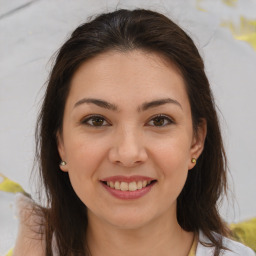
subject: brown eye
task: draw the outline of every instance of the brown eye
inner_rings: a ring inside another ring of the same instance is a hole
[[[102,126],[104,122],[105,121],[101,118],[97,117],[92,119],[92,124],[95,126]]]
[[[165,121],[164,118],[160,117],[158,117],[154,119],[153,122],[155,126],[163,126]]]
[[[157,116],[151,119],[149,123],[152,126],[159,127],[163,127],[165,126],[173,123],[173,121],[169,118],[166,116],[161,115]]]
[[[100,127],[110,125],[107,122],[103,117],[99,116],[90,116],[90,117],[82,121],[83,124],[94,127]]]

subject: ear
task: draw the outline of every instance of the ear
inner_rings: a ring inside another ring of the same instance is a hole
[[[189,171],[191,169],[195,166],[195,163],[192,163],[192,158],[198,159],[202,152],[204,148],[204,145],[207,132],[207,123],[205,119],[201,119],[196,131],[194,134],[192,141],[190,152],[190,160],[188,166]]]
[[[65,147],[64,146],[62,134],[58,131],[56,135],[57,145],[58,150],[60,157],[63,160],[61,161],[66,161]],[[67,164],[65,165],[59,165],[60,169],[65,172],[69,171],[68,170],[68,168]]]

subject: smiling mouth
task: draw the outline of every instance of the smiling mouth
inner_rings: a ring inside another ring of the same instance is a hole
[[[139,181],[126,182],[122,181],[100,181],[109,187],[115,190],[126,191],[135,191],[140,190],[156,182],[156,180],[143,180]]]

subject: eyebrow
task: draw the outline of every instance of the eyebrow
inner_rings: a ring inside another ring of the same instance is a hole
[[[164,99],[160,99],[149,102],[147,102],[143,103],[141,107],[138,107],[138,112],[143,111],[145,111],[151,108],[157,107],[168,103],[174,104],[178,106],[182,109],[182,107],[180,103],[176,100],[170,98],[166,98]]]
[[[102,108],[109,109],[109,110],[118,111],[118,107],[114,104],[108,102],[100,99],[90,98],[84,98],[75,103],[74,108],[85,103],[90,104],[94,104]]]
[[[90,104],[94,104],[102,108],[103,108],[117,112],[119,111],[119,109],[117,105],[108,102],[100,99],[90,98],[84,98],[75,103],[74,108],[81,105],[85,103]],[[182,107],[180,103],[176,100],[169,98],[165,98],[163,99],[159,99],[148,102],[143,103],[142,105],[137,108],[137,110],[138,112],[145,111],[149,109],[163,105],[169,103],[174,104],[178,106],[182,109]]]

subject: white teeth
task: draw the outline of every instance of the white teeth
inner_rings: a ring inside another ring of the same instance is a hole
[[[135,181],[130,183],[129,184],[129,191],[133,191],[137,190],[137,185]]]
[[[115,189],[120,190],[120,185],[119,181],[116,181],[114,185]]]
[[[112,188],[116,187],[115,186],[114,182],[110,181],[110,187]]]
[[[137,189],[141,189],[142,187],[142,181],[138,181],[137,185]]]
[[[126,191],[135,191],[141,189],[145,187],[152,182],[150,181],[142,180],[144,181],[140,181],[136,182],[134,181],[129,183],[125,182],[121,182],[117,181],[113,182],[111,181],[109,182],[108,180],[107,184],[108,186],[117,190]]]
[[[123,191],[127,191],[129,188],[129,184],[126,182],[121,182],[120,187],[121,190]]]

